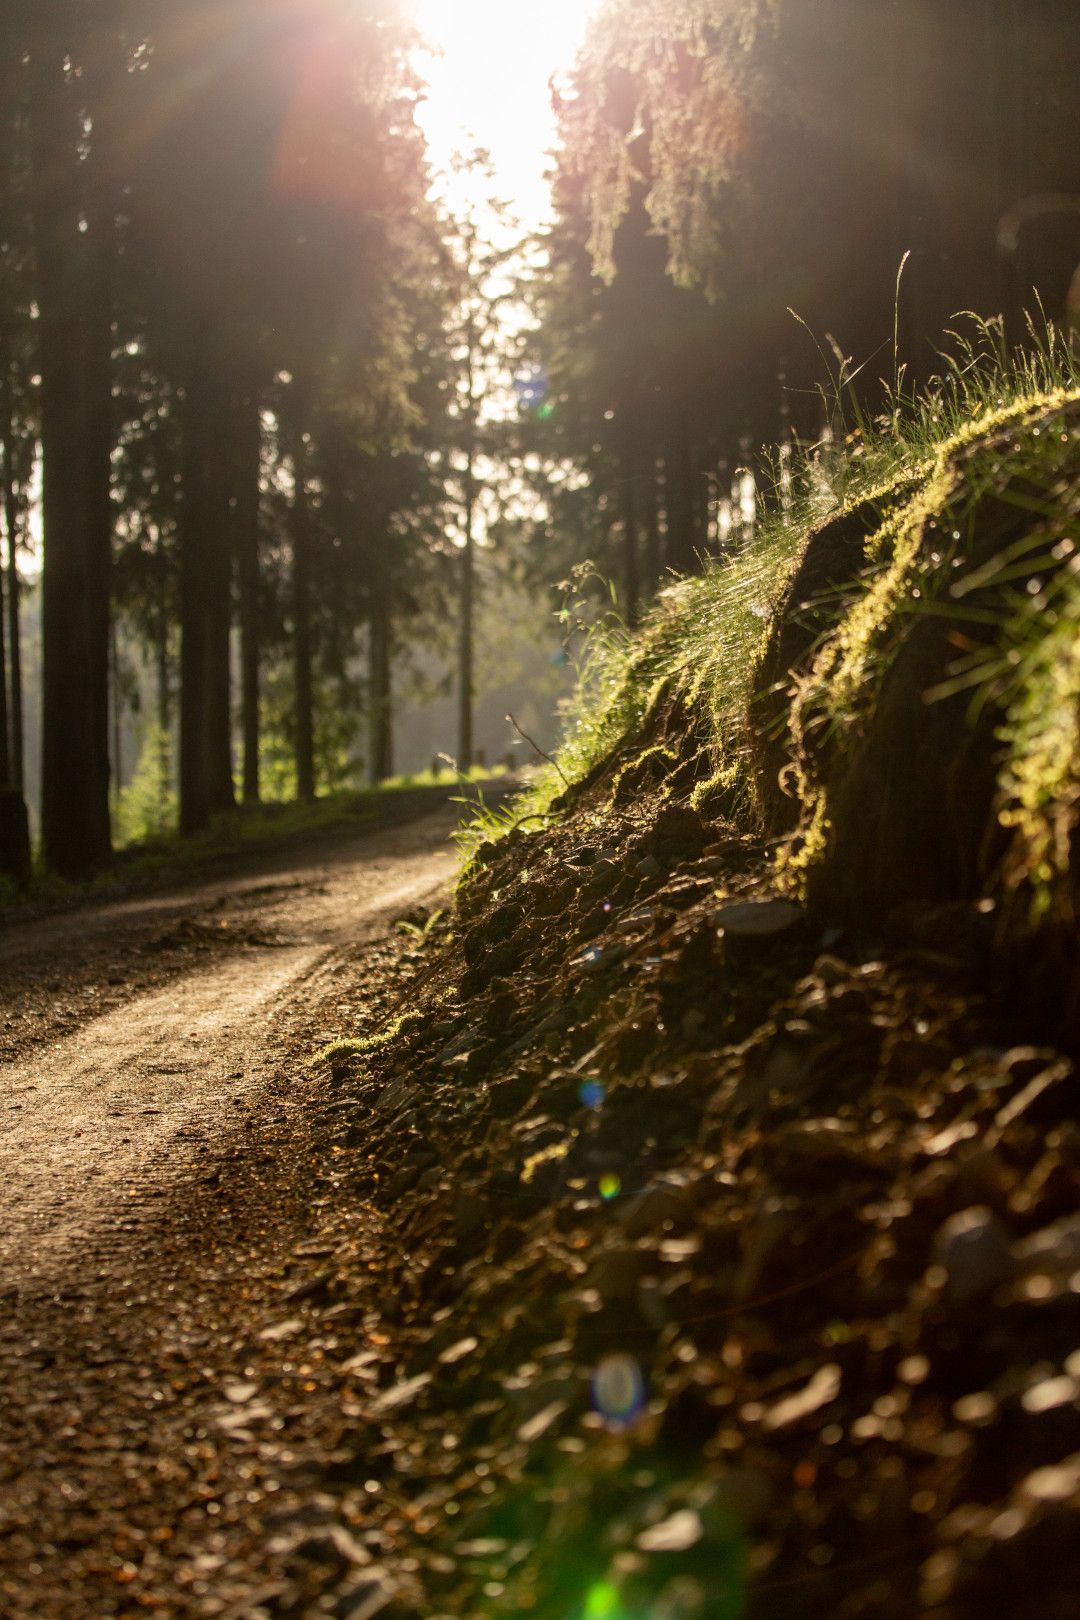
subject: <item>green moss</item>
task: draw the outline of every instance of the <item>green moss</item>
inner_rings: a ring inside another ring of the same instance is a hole
[[[621,790],[628,782],[644,779],[653,763],[658,765],[663,773],[677,762],[677,754],[667,745],[655,745],[644,750],[632,758],[618,772],[613,783],[612,800],[617,800]]]
[[[944,610],[968,616],[949,601],[952,562],[987,489],[1024,471],[1037,420],[1080,399],[1076,356],[1052,326],[1035,333],[1028,347],[1007,352],[998,322],[976,322],[974,338],[956,337],[956,351],[933,386],[915,398],[893,398],[891,414],[873,429],[859,428],[828,469],[827,500],[814,451],[794,467],[781,499],[764,503],[752,545],[708,564],[702,576],[664,589],[635,639],[608,623],[594,634],[585,659],[582,682],[566,717],[566,737],[555,766],[540,772],[531,792],[514,808],[518,822],[556,815],[564,790],[610,758],[616,787],[671,738],[649,736],[648,727],[662,697],[677,700],[700,726],[712,767],[694,789],[693,802],[752,822],[756,810],[750,769],[752,705],[768,637],[811,538],[825,523],[861,508],[877,509],[881,519],[866,544],[867,573],[822,607],[826,628],[805,669],[793,673],[786,723],[791,788],[802,810],[799,837],[782,853],[779,876],[796,888],[825,854],[831,835],[830,812],[819,763],[825,742],[830,764],[854,744],[914,614]],[[1029,672],[1040,693],[1012,694],[1010,776],[1002,778],[1010,823],[1030,844],[1033,862],[1042,871],[1066,835],[1059,824],[1036,832],[1034,817],[1043,802],[1061,804],[1074,741],[1065,735],[1071,662],[1058,659],[1052,692],[1049,669]],[[1048,730],[1047,709],[1062,717]]]
[[[715,770],[710,776],[696,784],[690,796],[690,802],[693,809],[705,815],[732,815],[743,800],[742,787],[742,773],[737,762],[730,762]]]
[[[868,573],[839,607],[834,627],[816,653],[808,671],[794,680],[789,721],[796,795],[803,809],[799,839],[780,856],[782,874],[798,883],[823,856],[829,844],[830,816],[819,760],[827,757],[829,774],[835,774],[839,757],[853,748],[876,701],[885,672],[915,616],[936,611],[985,621],[987,612],[974,605],[959,606],[950,590],[954,562],[980,528],[982,502],[989,491],[1005,495],[1020,479],[1036,485],[1046,474],[1046,439],[1038,425],[1080,399],[1077,389],[1056,389],[983,412],[944,442],[867,542]],[[1036,757],[1022,758],[1036,727],[1051,709],[1065,715],[1060,692],[1048,690],[1050,673],[1043,662],[1039,695],[1015,696],[1017,718],[1012,727],[1008,825],[1026,825],[1036,866],[1045,868],[1048,828],[1033,839],[1029,808],[1040,793],[1053,801],[1059,789],[1049,784],[1070,748],[1059,724],[1053,740],[1044,732]],[[1012,555],[1007,548],[985,568],[985,579],[996,586],[1007,566],[1028,567],[1032,540],[1025,535]],[[984,667],[974,669],[973,686],[1001,662],[982,654]],[[1005,615],[998,608],[994,625],[998,637],[1008,637]],[[1047,650],[1059,677],[1068,682],[1059,657]],[[1001,434],[1015,429],[1016,438],[1002,447]],[[1047,626],[1031,626],[1038,642]]]
[[[423,1016],[409,1012],[398,1017],[382,1030],[371,1036],[360,1038],[339,1038],[320,1049],[310,1061],[314,1063],[326,1061],[333,1065],[341,1065],[353,1059],[364,1057],[387,1048],[406,1032],[419,1027],[423,1022]]]
[[[1025,873],[1033,887],[1036,913],[1045,911],[1051,902],[1053,885],[1068,875],[1071,849],[1080,807],[1080,624],[1072,623],[1065,633],[1046,638],[1039,669],[1028,678],[1022,695],[1012,709],[1004,738],[1010,750],[1002,781],[1005,802],[1001,812],[1002,824],[1015,830],[1024,858]]]

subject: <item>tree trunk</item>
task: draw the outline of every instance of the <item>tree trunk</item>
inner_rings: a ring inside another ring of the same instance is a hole
[[[3,688],[1,707],[0,783],[22,790],[23,764],[21,653],[19,626],[20,591],[17,564],[19,516],[19,476],[16,443],[16,383],[21,359],[25,373],[34,368],[27,348],[20,344],[20,317],[15,314],[15,288],[21,271],[16,243],[22,233],[15,179],[17,105],[21,102],[22,66],[18,46],[0,55],[0,77],[12,99],[0,113],[0,232],[12,247],[15,264],[10,276],[4,275],[0,300],[6,306],[0,312],[0,509],[7,541],[6,634],[0,629],[0,684]],[[6,680],[3,644],[6,638],[11,681]],[[0,552],[0,581],[5,569],[4,555]],[[0,588],[0,618],[4,607],[4,590]]]
[[[236,456],[233,497],[234,551],[237,563],[241,652],[241,677],[243,802],[248,806],[260,802],[259,752],[260,732],[260,699],[259,524],[261,427],[258,388],[252,387],[240,397],[235,443]]]
[[[392,681],[390,589],[386,570],[377,568],[373,584],[369,647],[369,683],[370,729],[369,780],[374,787],[393,775]]]
[[[640,568],[636,478],[637,466],[632,450],[628,450],[623,457],[623,472],[621,493],[623,570],[623,617],[628,629],[636,628],[640,617]]]
[[[36,259],[43,466],[43,633],[42,836],[46,861],[65,876],[81,878],[109,854],[107,727],[107,680],[101,678],[101,601],[108,596],[107,555],[102,555],[102,491],[108,492],[108,441],[97,425],[110,414],[110,398],[100,392],[103,368],[93,346],[101,338],[94,318],[93,285],[80,226],[83,217],[77,144],[81,125],[60,58],[42,54],[34,62],[35,92],[33,97],[34,229]]]
[[[18,569],[19,503],[14,480],[10,440],[6,440],[4,462],[4,508],[7,543],[7,582],[8,650],[10,677],[9,702],[10,721],[9,744],[9,779],[12,786],[22,790],[24,785],[24,741],[20,617],[20,583]]]
[[[30,879],[31,863],[29,831],[26,807],[21,791],[7,786],[0,786],[0,875],[22,885]]]
[[[111,775],[114,806],[117,802],[123,785],[122,732],[123,711],[119,649],[116,625],[114,621],[110,628],[111,717],[112,742],[111,747]]]
[[[667,565],[678,574],[692,574],[697,566],[690,437],[686,421],[681,416],[675,427],[671,449],[665,464],[665,480],[667,507]]]
[[[90,694],[95,726],[93,746],[99,780],[93,802],[99,842],[107,851],[110,841],[109,790],[110,769],[109,708],[111,635],[112,545],[111,455],[116,435],[112,394],[113,356],[113,273],[119,185],[114,171],[116,102],[122,71],[112,56],[112,38],[106,20],[85,53],[99,65],[90,72],[89,86],[93,126],[89,157],[84,160],[85,269],[84,274],[87,464],[88,615]]]
[[[474,756],[474,708],[475,674],[474,624],[475,616],[475,568],[474,535],[476,495],[473,452],[469,450],[465,478],[465,536],[460,558],[461,579],[460,584],[459,671],[458,769],[466,774],[472,767]]]
[[[660,506],[661,497],[659,468],[656,462],[650,458],[648,476],[644,486],[645,504],[644,527],[644,562],[643,567],[646,589],[650,596],[654,594],[660,577],[662,565],[661,559]]]
[[[156,557],[158,597],[157,608],[156,665],[159,799],[158,809],[160,822],[164,826],[171,773],[171,726],[172,720],[169,663],[169,627],[170,623],[167,584],[167,566],[163,538],[159,531]]]
[[[229,473],[227,453],[227,423],[221,422],[220,458],[214,470],[221,483],[216,492],[215,505],[218,516],[209,551],[210,576],[207,598],[207,774],[210,808],[213,815],[228,813],[236,808],[233,769],[231,681],[232,564],[229,512]]]
[[[0,569],[0,788],[11,786],[11,764],[9,738],[6,642],[3,577]]]
[[[291,520],[292,564],[292,598],[295,722],[295,753],[298,799],[312,803],[315,793],[313,691],[311,644],[310,555],[310,519],[308,481],[308,447],[305,435],[306,412],[304,400],[299,397],[292,402],[291,445],[294,485]]]
[[[181,678],[180,707],[180,828],[186,834],[206,827],[212,814],[232,807],[229,644],[230,608],[228,417],[229,403],[210,329],[197,322],[189,337],[183,408],[184,465],[180,541]]]

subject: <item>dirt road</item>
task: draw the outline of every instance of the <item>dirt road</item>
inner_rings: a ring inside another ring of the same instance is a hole
[[[228,1465],[218,1460],[207,1430],[229,1435],[230,1376],[238,1378],[236,1313],[258,1301],[261,1276],[273,1301],[283,1261],[303,1238],[315,1187],[307,1133],[319,1086],[304,1070],[313,1046],[357,1026],[357,978],[344,965],[413,907],[434,904],[453,874],[452,813],[445,809],[419,822],[275,863],[276,869],[171,896],[130,901],[14,929],[0,944],[1,1031],[8,1055],[0,1098],[0,1370],[6,1388],[0,1424],[0,1614],[45,1620],[118,1614],[250,1614],[252,1523],[244,1546],[223,1545],[220,1488],[228,1469],[242,1468],[234,1437]],[[237,1496],[251,1507],[281,1488],[279,1446],[262,1447]],[[338,982],[351,986],[347,1003],[336,999]]]

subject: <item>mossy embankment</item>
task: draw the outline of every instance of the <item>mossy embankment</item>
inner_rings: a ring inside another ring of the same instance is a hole
[[[1072,1040],[1080,1037],[1080,992],[1072,950],[1077,901],[1076,835],[1080,795],[1080,390],[1063,384],[988,403],[936,441],[890,440],[891,470],[881,448],[852,441],[843,475],[850,489],[821,517],[809,502],[766,512],[756,543],[666,591],[639,637],[607,642],[582,694],[574,731],[557,766],[545,773],[514,818],[535,825],[565,814],[597,782],[608,782],[613,806],[650,787],[770,843],[777,888],[848,923],[877,921],[903,906],[976,902],[994,920],[997,946],[1033,978],[1031,952],[1057,976]]]
[[[753,549],[667,591],[639,639],[608,642],[558,766],[474,848],[453,915],[428,933],[356,1045],[326,1055],[343,1102],[333,1106],[335,1175],[385,1219],[378,1320],[343,1375],[352,1428],[326,1469],[327,1499],[387,1565],[402,1616],[557,1620],[977,1620],[1066,1620],[1080,1579],[1080,1131],[1076,1066],[1075,855],[1080,759],[1076,657],[1080,394],[1042,385],[882,446],[855,439],[845,484],[768,517]],[[327,1572],[298,1557],[281,1612],[304,1615],[329,1599]],[[364,1278],[343,1263],[329,1283],[327,1311],[344,1321]]]

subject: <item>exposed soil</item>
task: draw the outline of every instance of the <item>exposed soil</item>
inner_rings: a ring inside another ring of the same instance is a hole
[[[240,877],[179,896],[131,902],[13,930],[2,947],[9,1036],[21,1055],[6,1066],[0,1156],[4,1211],[0,1231],[0,1362],[6,1391],[0,1433],[0,1613],[43,1620],[146,1612],[219,1614],[267,1582],[267,1506],[288,1497],[287,1480],[298,1459],[280,1432],[306,1378],[282,1362],[281,1339],[275,1340],[273,1390],[245,1395],[248,1340],[283,1312],[298,1245],[328,1218],[338,1148],[315,1130],[326,1087],[309,1067],[310,1052],[350,1023],[368,971],[386,951],[394,920],[440,895],[453,869],[452,816],[444,810],[425,821],[278,864],[272,881]]]
[[[768,850],[657,788],[616,792],[600,778],[574,800],[563,826],[487,849],[453,924],[344,949],[337,927],[361,938],[371,869],[345,866],[361,903],[336,905],[337,878],[318,879],[268,907],[281,939],[212,958],[229,999],[235,966],[250,955],[263,990],[312,948],[280,1002],[253,1000],[209,1030],[203,1153],[178,1131],[84,1238],[42,1208],[52,1241],[27,1228],[2,1350],[8,1376],[0,1588],[12,1617],[233,1616],[238,1620],[491,1620],[530,1613],[540,1620],[1072,1620],[1080,1571],[1080,1159],[1075,1070],[994,977],[991,917],[976,906],[918,907],[845,930],[772,894]],[[398,847],[381,881],[437,878],[447,859]],[[316,1063],[310,1056],[332,1034],[390,1037]],[[177,986],[179,1032],[192,1028],[186,997],[214,978],[202,964]],[[434,823],[403,838],[442,836]]]
[[[334,1065],[356,1127],[344,1187],[376,1203],[401,1246],[376,1258],[384,1277],[379,1325],[348,1364],[340,1406],[354,1421],[323,1472],[325,1518],[391,1555],[397,1615],[587,1619],[895,1620],[1073,1615],[1080,1557],[1080,1142],[1073,1061],[1048,1047],[993,977],[990,917],[975,905],[914,909],[846,931],[771,894],[768,851],[657,793],[613,808],[609,780],[587,790],[562,828],[493,847],[460,911],[457,943],[436,953],[414,998],[419,1014],[383,1052]],[[358,1577],[300,1552],[273,1614],[368,1614],[350,1595]],[[337,1280],[345,1299],[364,1278],[346,1263]]]
[[[444,789],[419,789],[387,797],[374,807],[372,823],[286,840],[277,848],[221,853],[203,877],[104,902],[74,903],[57,914],[26,917],[11,912],[0,918],[0,1061],[8,1061],[50,1039],[70,1033],[84,1022],[237,949],[356,940],[350,932],[351,870],[358,859],[374,862],[369,872],[377,886],[398,859],[396,836],[411,822],[440,812],[443,835],[455,824]],[[390,836],[376,845],[369,842],[379,832]]]

